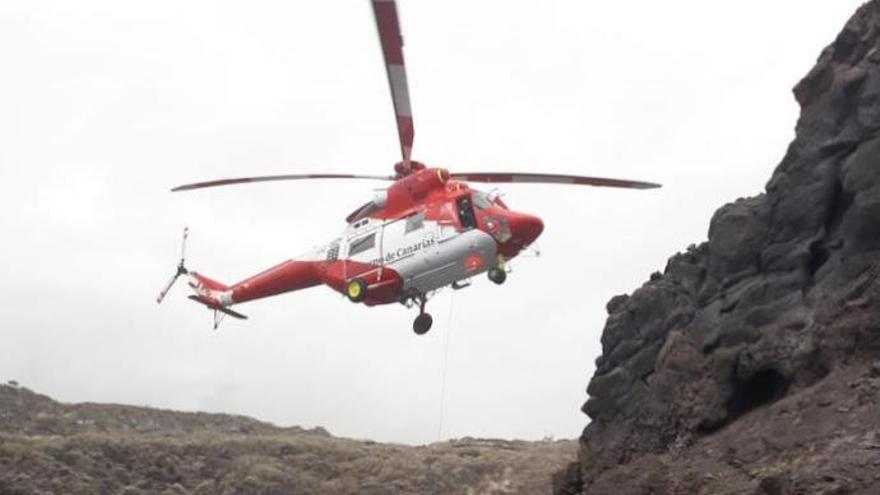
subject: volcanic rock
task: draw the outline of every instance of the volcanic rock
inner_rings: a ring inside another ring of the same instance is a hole
[[[579,461],[556,476],[556,494],[880,494],[880,298],[878,263],[880,259],[880,0],[864,3],[793,92],[801,108],[795,138],[767,184],[765,193],[724,205],[711,218],[707,242],[671,257],[661,277],[654,277],[629,296],[617,296],[607,304],[609,314],[602,337],[602,350],[583,410],[591,419],[580,440]]]

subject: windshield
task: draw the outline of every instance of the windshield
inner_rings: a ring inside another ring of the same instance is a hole
[[[461,225],[464,229],[468,229],[475,228],[477,225],[476,217],[474,212],[473,203],[469,196],[465,195],[458,198],[457,203],[459,220]]]
[[[492,206],[492,201],[488,193],[482,191],[476,190],[472,190],[473,200],[474,206],[479,210],[483,210]]]

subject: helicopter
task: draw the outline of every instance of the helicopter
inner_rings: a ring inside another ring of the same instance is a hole
[[[185,267],[185,253],[188,229],[184,229],[181,256],[177,270],[158,295],[157,302],[161,303],[179,277],[186,276],[193,291],[189,298],[213,310],[215,330],[225,315],[244,320],[248,317],[230,307],[244,302],[325,284],[354,302],[370,306],[395,303],[418,307],[412,330],[421,336],[432,327],[432,316],[424,310],[429,296],[441,288],[461,289],[469,285],[472,277],[485,273],[490,281],[500,285],[506,281],[509,261],[530,247],[544,230],[540,217],[510,209],[497,193],[473,189],[469,183],[531,183],[581,185],[635,189],[659,188],[659,183],[559,174],[484,172],[451,172],[445,168],[429,167],[411,158],[414,139],[414,127],[403,55],[403,43],[395,0],[370,0],[379,37],[396,120],[402,160],[395,164],[393,175],[325,174],[294,174],[233,178],[186,184],[170,189],[175,192],[238,184],[290,180],[357,179],[388,181],[392,183],[346,217],[347,228],[333,240],[232,285],[221,283]]]

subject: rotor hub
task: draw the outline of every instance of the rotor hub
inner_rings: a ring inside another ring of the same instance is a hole
[[[411,161],[402,161],[398,162],[394,165],[394,169],[396,174],[398,178],[402,178],[411,174],[425,169],[426,167],[423,163],[415,161],[409,160]]]

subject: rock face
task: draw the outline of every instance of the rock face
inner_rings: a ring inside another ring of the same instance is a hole
[[[582,409],[592,420],[581,437],[579,460],[556,478],[557,494],[727,493],[731,494],[880,493],[880,187],[880,0],[872,0],[861,7],[832,44],[823,51],[815,68],[793,89],[801,110],[794,139],[761,195],[724,205],[712,217],[707,242],[671,257],[665,269],[631,295],[614,297],[607,305],[609,315],[602,337],[603,353],[587,390],[590,397]]]

